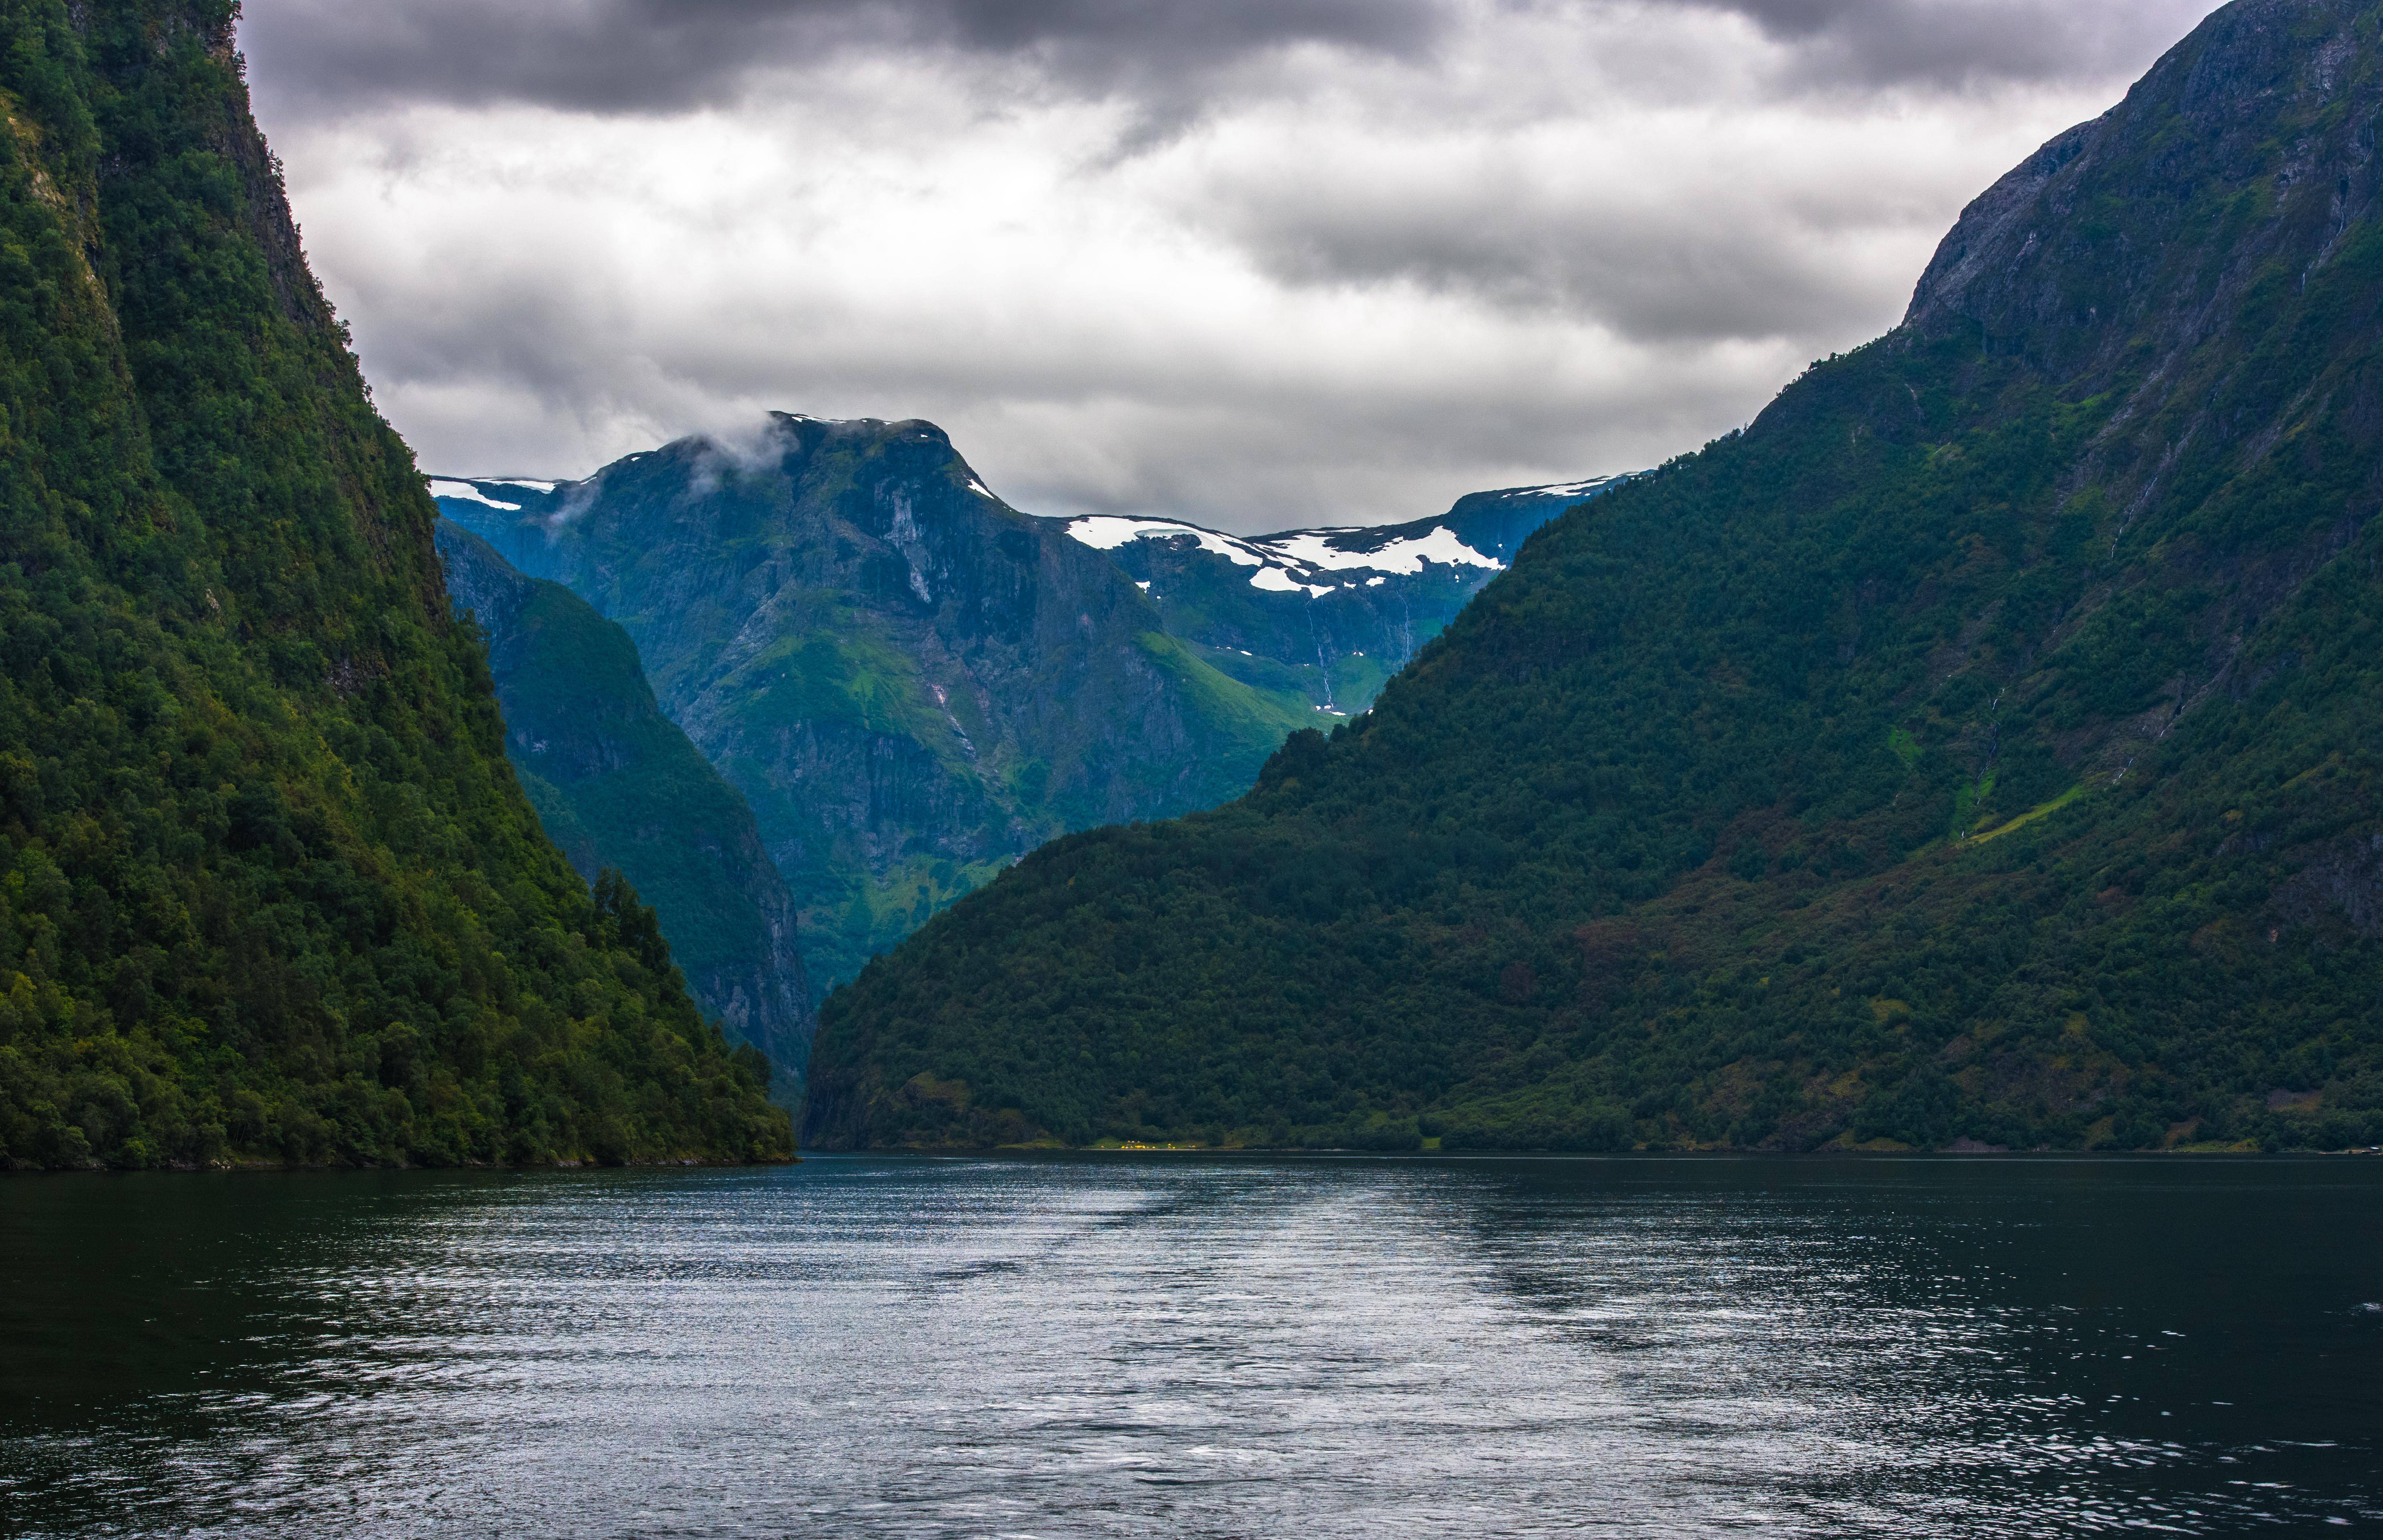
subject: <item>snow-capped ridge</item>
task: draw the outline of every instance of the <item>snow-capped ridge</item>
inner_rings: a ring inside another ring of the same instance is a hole
[[[1629,478],[1627,474],[1589,477],[1581,481],[1501,490],[1494,495],[1501,499],[1524,497],[1584,497],[1591,493],[1610,487],[1616,483]]]
[[[1250,542],[1212,530],[1172,521],[1117,515],[1091,515],[1070,520],[1065,532],[1084,545],[1102,551],[1113,550],[1131,540],[1185,536],[1195,538],[1203,549],[1242,566],[1267,566],[1267,557]]]
[[[1395,539],[1371,549],[1351,549],[1333,544],[1327,534],[1304,532],[1266,540],[1264,548],[1309,567],[1331,570],[1363,569],[1414,576],[1426,561],[1503,570],[1504,563],[1464,544],[1446,524],[1438,524],[1425,536]]]
[[[1378,586],[1388,574],[1416,576],[1431,564],[1502,572],[1507,564],[1499,554],[1468,542],[1447,520],[1483,500],[1586,499],[1631,478],[1624,474],[1589,477],[1572,482],[1500,489],[1469,497],[1442,519],[1378,525],[1313,526],[1244,537],[1175,520],[1139,515],[1086,515],[1066,522],[1066,532],[1082,544],[1107,553],[1136,540],[1190,538],[1202,549],[1241,567],[1253,568],[1251,585],[1271,592],[1305,592],[1315,598],[1352,586]],[[1330,573],[1376,574],[1336,581]]]
[[[1379,578],[1335,581],[1327,574],[1340,573],[1416,575],[1429,563],[1501,571],[1506,563],[1468,545],[1446,524],[1436,524],[1424,535],[1412,534],[1413,525],[1311,528],[1246,538],[1177,521],[1126,515],[1088,515],[1068,521],[1065,533],[1085,545],[1106,553],[1135,540],[1190,538],[1202,549],[1239,566],[1252,568],[1251,585],[1269,592],[1305,592],[1316,598],[1353,585],[1374,585]]]
[[[442,479],[428,479],[426,486],[433,499],[444,498],[474,502],[504,511],[516,512],[521,511],[522,504],[503,501],[488,496],[472,482]],[[492,486],[521,485],[517,483],[490,482]]]

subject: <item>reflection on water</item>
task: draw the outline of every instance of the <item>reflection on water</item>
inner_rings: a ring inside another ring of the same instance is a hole
[[[830,1159],[759,1172],[56,1178],[0,1182],[0,1530],[28,1534],[1362,1536],[1500,1534],[2051,1535],[2146,1526],[2211,1535],[2383,1522],[2383,1163],[1788,1162],[1057,1158],[1007,1161]]]

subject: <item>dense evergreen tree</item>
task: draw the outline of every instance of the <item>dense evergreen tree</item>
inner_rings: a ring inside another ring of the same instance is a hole
[[[480,637],[451,619],[430,537],[434,512],[404,447],[373,411],[354,360],[303,262],[273,162],[249,117],[228,0],[0,0],[0,1162],[21,1164],[762,1157],[786,1152],[788,1127],[764,1102],[756,1055],[736,1058],[691,1004],[645,907],[615,879],[592,894],[545,837],[507,766]]]

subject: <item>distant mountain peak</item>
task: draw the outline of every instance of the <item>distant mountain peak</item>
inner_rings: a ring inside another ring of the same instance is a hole
[[[1529,532],[1622,477],[1476,493],[1435,518],[1378,525],[1299,528],[1244,537],[1176,519],[1112,515],[1045,520],[1021,512],[991,490],[937,425],[922,420],[833,420],[778,412],[748,436],[691,436],[617,460],[580,481],[429,477],[443,509],[525,573],[568,585],[634,636],[664,708],[751,802],[767,843],[798,895],[817,979],[830,982],[1043,838],[1071,827],[1207,807],[1246,789],[1266,754],[1294,727],[1362,713],[1384,681],[1505,566]]]
[[[1499,558],[1473,548],[1444,524],[1435,524],[1426,534],[1415,535],[1413,526],[1315,528],[1244,538],[1174,520],[1096,514],[1067,521],[1066,533],[1081,544],[1112,553],[1134,541],[1159,541],[1205,552],[1250,571],[1249,586],[1266,592],[1306,595],[1312,601],[1352,588],[1380,585],[1385,574],[1415,575],[1430,563],[1502,571],[1505,565]]]
[[[811,974],[831,982],[1036,844],[1070,829],[1204,808],[1241,793],[1282,738],[1312,716],[1303,696],[1267,692],[1211,666],[1174,635],[1117,564],[994,495],[932,423],[830,420],[782,413],[756,436],[731,442],[692,435],[545,492],[468,477],[431,481],[443,511],[527,574],[561,581],[629,633],[663,709],[749,802],[771,856],[796,895]]]
[[[1574,482],[1473,493],[1441,518],[1374,525],[1310,526],[1250,536],[1237,536],[1177,519],[1139,515],[1086,515],[1060,521],[1072,539],[1111,554],[1135,541],[1157,541],[1202,551],[1250,571],[1249,585],[1268,593],[1303,593],[1315,600],[1345,589],[1381,585],[1387,575],[1414,576],[1432,564],[1500,572],[1506,567],[1501,541],[1476,541],[1455,526],[1468,507],[1500,503],[1533,503],[1550,515],[1567,501],[1596,495],[1627,477],[1599,476]]]

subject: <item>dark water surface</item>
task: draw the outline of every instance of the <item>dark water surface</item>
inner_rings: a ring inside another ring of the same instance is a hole
[[[1093,1536],[1706,1535],[2043,1536],[2142,1528],[2208,1534],[2383,1529],[2383,1161],[1750,1161],[1090,1158],[991,1161],[829,1159],[768,1171],[142,1177],[0,1180],[0,1530],[15,1534]]]

